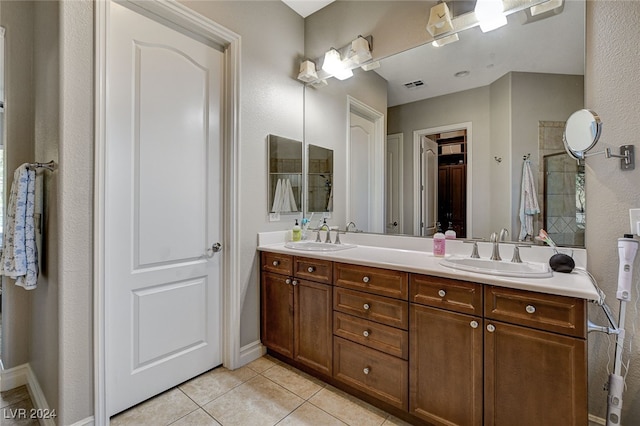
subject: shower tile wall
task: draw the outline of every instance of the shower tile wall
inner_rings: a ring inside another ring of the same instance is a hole
[[[539,154],[540,162],[537,191],[541,210],[543,214],[538,219],[538,228],[545,228],[553,240],[558,244],[584,246],[584,228],[576,219],[576,178],[578,170],[578,165],[576,161],[567,155],[551,155],[565,152],[562,140],[565,122],[547,121],[540,121],[539,126]],[[547,177],[545,189],[545,177]],[[545,175],[545,164],[547,170]],[[546,198],[544,193],[546,188]]]

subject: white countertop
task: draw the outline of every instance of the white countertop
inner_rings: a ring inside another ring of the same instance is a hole
[[[343,243],[357,244],[357,247],[339,251],[329,252],[295,250],[285,247],[287,232],[271,232],[258,234],[258,250],[354,264],[422,274],[543,293],[581,298],[595,301],[599,299],[599,294],[585,271],[586,253],[575,256],[577,266],[570,274],[553,272],[552,278],[516,278],[461,271],[440,265],[441,257],[435,257],[431,252],[431,240],[427,238],[418,239],[410,237],[392,237],[384,235],[372,235],[360,236],[356,234],[340,235]],[[547,260],[554,252],[547,247],[533,248],[520,251],[523,261],[539,262]],[[470,252],[471,246],[458,241],[447,241],[449,253],[446,257],[463,255],[462,250]],[[509,259],[513,247],[508,244],[501,244],[501,251],[503,259]],[[480,256],[487,259],[486,248],[481,246]],[[424,246],[418,248],[416,244]]]

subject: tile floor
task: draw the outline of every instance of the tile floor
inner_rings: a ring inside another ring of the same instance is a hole
[[[235,425],[243,426],[336,425],[407,425],[407,423],[326,384],[269,356],[265,356],[237,370],[230,371],[222,367],[212,370],[162,394],[115,416],[110,420],[113,426],[129,425],[178,426],[195,425],[199,426],[218,425],[228,426]]]
[[[22,386],[5,392],[0,392],[0,425],[5,426],[30,426],[39,424],[38,419],[30,419],[28,414],[33,407],[28,390],[26,386]]]

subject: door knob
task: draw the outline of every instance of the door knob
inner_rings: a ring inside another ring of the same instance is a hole
[[[207,253],[208,257],[213,257],[214,254],[221,251],[222,250],[222,246],[221,243],[217,242],[207,249]],[[274,266],[276,266],[275,263]],[[276,262],[275,260],[274,263]]]

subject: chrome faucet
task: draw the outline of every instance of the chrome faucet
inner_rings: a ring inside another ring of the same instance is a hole
[[[500,256],[499,249],[499,242],[498,235],[494,232],[493,232],[490,237],[490,241],[493,245],[492,254],[490,258],[490,260],[498,261],[502,260]]]
[[[503,242],[501,241],[505,241],[505,237],[509,235],[509,231],[505,228],[502,228],[500,231],[498,241]]]
[[[351,226],[353,226],[355,232],[357,232],[357,228],[356,224],[352,221],[351,221],[347,223],[345,228],[345,232],[349,232],[350,225]]]

